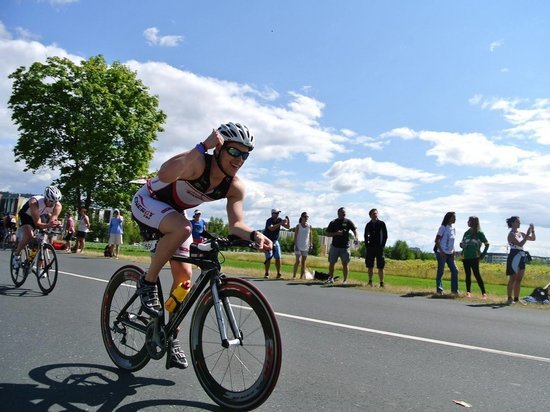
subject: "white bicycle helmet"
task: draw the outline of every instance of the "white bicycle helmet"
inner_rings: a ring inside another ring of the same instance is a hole
[[[44,195],[45,199],[49,201],[56,202],[61,200],[62,196],[62,195],[58,188],[54,186],[47,186],[45,190]]]
[[[231,141],[236,142],[243,144],[249,148],[249,152],[253,150],[255,142],[254,137],[246,126],[238,123],[231,123],[223,124],[216,130],[221,133],[224,138],[224,141],[227,142]]]

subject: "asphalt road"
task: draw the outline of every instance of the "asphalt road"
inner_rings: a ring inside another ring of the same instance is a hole
[[[315,284],[258,279],[250,280],[263,291],[277,313],[283,341],[283,365],[277,388],[260,410],[309,411],[317,410],[338,411],[451,411],[465,409],[452,401],[465,401],[478,411],[546,410],[550,401],[550,311],[417,296],[402,296]],[[164,369],[164,361],[152,362],[135,374],[122,373],[114,367],[104,349],[99,326],[100,301],[108,278],[124,261],[78,255],[59,254],[61,273],[55,290],[48,296],[42,295],[34,278],[29,278],[21,288],[14,289],[9,274],[7,250],[0,253],[0,410],[35,411],[83,410],[98,411],[175,410],[220,410],[203,391],[192,368],[182,371]],[[181,339],[186,342],[188,325],[184,325]]]

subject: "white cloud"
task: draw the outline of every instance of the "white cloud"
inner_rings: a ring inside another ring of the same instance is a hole
[[[175,47],[184,41],[184,37],[180,35],[173,35],[159,36],[159,30],[155,27],[151,27],[144,30],[143,34],[146,39],[148,44],[152,46],[171,47]]]
[[[238,121],[246,124],[252,131],[258,142],[254,152],[254,159],[267,160],[288,159],[299,154],[305,155],[309,161],[325,163],[331,161],[337,154],[345,152],[344,143],[348,141],[346,136],[320,126],[318,120],[322,113],[323,104],[309,97],[293,92],[289,93],[291,99],[287,106],[275,106],[271,100],[267,101],[263,100],[264,92],[246,84],[240,84],[201,76],[175,68],[164,63],[131,61],[127,63],[149,87],[153,93],[162,97],[160,101],[162,108],[168,115],[165,131],[157,144],[158,151],[153,169],[159,166],[159,162],[175,154],[180,148],[194,143],[215,126],[223,122]],[[273,99],[274,93],[269,93],[268,97]]]
[[[512,146],[498,145],[480,133],[463,133],[428,131],[417,131],[407,128],[398,128],[382,134],[381,137],[385,138],[398,137],[406,140],[417,139],[432,143],[431,148],[427,150],[426,155],[435,157],[439,165],[473,166],[487,168],[516,169],[520,161],[534,157],[534,153]]]
[[[498,48],[502,46],[503,45],[503,41],[502,40],[498,40],[490,43],[489,48],[490,51],[493,52]]]

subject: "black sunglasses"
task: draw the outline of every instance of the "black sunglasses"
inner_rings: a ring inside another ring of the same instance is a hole
[[[238,157],[242,157],[243,160],[246,160],[249,156],[251,154],[247,151],[242,151],[234,147],[230,146],[226,146],[225,149],[231,156],[236,158]]]

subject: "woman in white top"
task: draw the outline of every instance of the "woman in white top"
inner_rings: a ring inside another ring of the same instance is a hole
[[[519,216],[512,216],[506,220],[508,227],[511,229],[507,238],[509,246],[509,254],[507,260],[507,275],[509,279],[507,287],[508,297],[507,304],[512,304],[519,301],[521,282],[525,272],[526,253],[523,249],[524,244],[529,240],[534,241],[536,238],[533,224],[530,225],[526,233],[520,232],[519,229],[521,223]]]
[[[78,222],[77,235],[76,249],[75,253],[82,253],[84,249],[85,245],[85,240],[86,236],[89,231],[90,225],[89,217],[87,215],[87,208],[81,208],[80,213],[80,217]]]
[[[311,227],[308,222],[308,216],[306,212],[302,212],[299,222],[295,227],[294,236],[294,249],[296,258],[293,270],[293,279],[296,278],[297,270],[301,258],[301,272],[300,279],[303,279],[305,275],[306,261],[308,253],[312,246]]]
[[[454,243],[456,236],[455,228],[452,226],[456,221],[456,216],[455,212],[447,212],[438,231],[435,239],[436,247],[434,250],[436,254],[438,265],[436,279],[436,292],[441,295],[443,292],[442,278],[444,273],[445,263],[449,267],[451,274],[451,295],[458,295],[458,270],[456,266],[454,257],[455,255]]]

